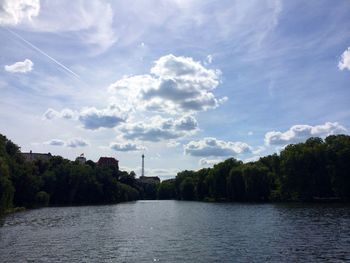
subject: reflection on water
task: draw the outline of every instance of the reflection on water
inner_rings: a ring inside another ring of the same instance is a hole
[[[0,262],[7,262],[208,262],[343,262],[350,261],[350,206],[329,204],[318,205],[292,204],[219,204],[196,202],[166,201],[139,201],[135,202],[106,206],[45,208],[18,213],[9,216],[4,220],[0,229]]]

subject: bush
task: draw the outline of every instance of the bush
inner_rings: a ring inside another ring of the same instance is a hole
[[[12,206],[12,201],[13,197],[14,189],[10,180],[6,177],[0,175],[0,215],[6,212],[6,210],[10,209]]]
[[[35,197],[36,205],[41,206],[47,206],[49,204],[50,196],[49,194],[44,191],[41,191],[37,193]]]

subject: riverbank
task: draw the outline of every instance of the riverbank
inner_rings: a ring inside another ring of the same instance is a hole
[[[28,210],[24,207],[16,207],[14,208],[13,208],[5,210],[3,214],[0,214],[0,217],[4,217],[10,214],[21,212]]]

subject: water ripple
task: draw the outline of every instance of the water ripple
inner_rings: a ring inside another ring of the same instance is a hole
[[[99,206],[46,208],[18,213],[7,217],[0,228],[0,262],[345,262],[350,261],[350,207],[345,205],[261,204],[218,204],[194,202],[164,201],[156,201],[148,202],[137,202],[105,206]]]

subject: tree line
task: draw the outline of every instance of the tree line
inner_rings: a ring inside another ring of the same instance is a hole
[[[32,162],[26,162],[19,150],[18,146],[4,136],[0,134],[0,214],[10,210],[15,207],[25,207],[29,208],[50,205],[79,205],[113,203],[142,199],[166,199],[216,201],[283,201],[344,200],[350,200],[350,136],[344,135],[332,135],[323,140],[319,138],[310,138],[305,143],[293,144],[287,146],[279,153],[260,158],[258,161],[247,163],[231,158],[215,165],[211,168],[206,168],[196,171],[183,171],[178,173],[174,179],[163,181],[159,184],[151,183],[142,183],[135,178],[135,172],[120,171],[117,166],[100,166],[89,160],[84,164],[56,156],[47,161],[39,160]]]
[[[176,178],[164,181],[158,186],[158,199],[165,199],[229,201],[303,201],[326,200],[350,200],[350,136],[344,135],[332,135],[323,140],[319,138],[310,138],[305,142],[286,146],[280,153],[263,157],[254,162],[244,163],[233,158],[228,159],[209,168],[202,169],[197,171],[183,171],[177,174]]]
[[[100,166],[90,160],[83,164],[75,161],[71,161],[58,156],[54,156],[49,160],[38,160],[31,162],[26,162],[21,153],[18,146],[4,136],[0,134],[0,215],[16,207],[21,207],[30,208],[51,205],[77,205],[94,204],[115,203],[140,199],[157,199],[157,185],[150,183],[144,183],[138,182],[135,178],[135,172],[130,172],[120,171],[117,166]]]

